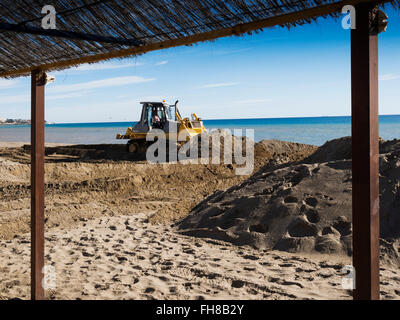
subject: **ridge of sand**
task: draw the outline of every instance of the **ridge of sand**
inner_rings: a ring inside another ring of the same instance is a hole
[[[45,181],[46,185],[46,229],[61,226],[67,226],[75,224],[81,220],[95,217],[124,215],[152,211],[150,221],[157,223],[169,223],[185,217],[196,204],[214,192],[237,184],[247,178],[246,176],[236,176],[235,171],[236,165],[206,165],[167,163],[155,165],[146,163],[141,155],[133,155],[126,152],[125,145],[117,144],[111,145],[104,144],[100,145],[80,145],[50,146],[46,147]],[[30,185],[30,145],[25,145],[17,148],[0,148],[0,238],[9,239],[29,231]],[[273,158],[273,154],[259,142],[255,147],[255,171]],[[315,150],[315,146],[301,145],[303,154],[298,154],[293,158],[306,157]]]
[[[57,269],[57,289],[46,292],[49,299],[250,299],[349,299],[351,294],[341,288],[341,267],[351,262],[347,254],[312,252],[292,253],[234,245],[228,242],[179,234],[171,222],[181,220],[200,202],[210,196],[224,195],[229,190],[235,190],[248,182],[266,178],[261,175],[238,177],[233,170],[236,165],[184,165],[170,163],[151,165],[126,153],[123,145],[82,145],[46,147],[46,262]],[[0,149],[0,299],[17,298],[29,298],[29,251],[30,247],[29,224],[30,189],[29,146]],[[275,172],[277,180],[285,176],[285,168],[299,166],[298,174],[308,176],[306,168],[320,165],[311,158],[317,147],[276,141],[255,144],[256,170]],[[383,299],[400,299],[400,275],[397,266],[390,265],[393,245],[387,238],[385,250],[389,253],[381,266],[381,293]],[[381,161],[385,176],[393,175],[393,181],[398,181],[395,160],[396,142],[382,142],[381,146],[388,155]],[[321,173],[339,169],[327,166]],[[308,163],[300,163],[304,158],[310,158]]]
[[[351,190],[351,160],[345,160],[351,158],[351,139],[347,137],[327,142],[314,153],[302,161],[294,164],[284,164],[273,166],[269,163],[245,181],[224,191],[218,191],[198,204],[187,217],[178,223],[180,231],[187,235],[225,240],[238,245],[249,245],[264,249],[271,249],[292,252],[316,252],[352,255]],[[381,235],[381,260],[400,265],[400,202],[398,198],[400,174],[400,141],[395,140],[390,142],[381,140],[380,173],[381,213],[380,217]]]
[[[245,246],[235,246],[225,242],[189,237],[177,234],[170,226],[148,224],[149,214],[140,214],[126,216],[97,218],[82,222],[69,229],[55,228],[46,233],[46,264],[54,267],[56,272],[56,288],[46,292],[48,299],[248,299],[351,299],[350,293],[341,286],[342,277],[341,270],[345,264],[350,264],[350,258],[319,255],[298,255],[282,252],[258,250]],[[14,239],[0,241],[0,297],[29,299],[29,235],[25,234]],[[400,299],[400,277],[398,269],[381,266],[381,293],[383,299]]]

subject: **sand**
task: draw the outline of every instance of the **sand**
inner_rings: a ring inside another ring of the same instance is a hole
[[[47,298],[52,299],[351,299],[350,292],[341,287],[341,271],[344,265],[350,263],[350,259],[340,259],[334,256],[296,255],[282,252],[257,250],[247,246],[235,246],[224,242],[207,239],[198,239],[177,234],[173,228],[163,225],[153,225],[148,222],[149,215],[139,214],[126,216],[98,218],[81,223],[70,229],[55,228],[46,234],[46,263],[52,265],[56,271],[56,288],[47,292]],[[0,242],[1,249],[0,258],[0,293],[4,298],[29,298],[29,235],[23,235],[12,240]],[[400,299],[400,277],[397,269],[386,267],[381,269],[382,279],[382,297],[386,299]]]
[[[167,163],[154,165],[144,161],[143,156],[134,156],[126,152],[124,145],[76,145],[74,146],[50,146],[46,148],[46,227],[68,226],[84,219],[106,215],[124,215],[152,211],[150,221],[165,223],[177,221],[186,216],[197,203],[218,190],[222,190],[245,180],[249,176],[236,176],[235,171],[236,165],[204,165]],[[14,235],[29,232],[30,185],[29,146],[25,145],[20,147],[0,148],[0,239],[11,239]],[[261,144],[255,146],[255,171],[273,158],[272,154]],[[314,146],[302,145],[303,158],[315,150]]]
[[[183,234],[224,240],[239,245],[249,245],[262,249],[271,249],[292,252],[312,252],[331,253],[352,256],[352,201],[351,197],[352,187],[351,164],[351,139],[345,138],[328,142],[309,157],[296,163],[268,164],[247,180],[226,190],[215,193],[197,205],[188,216],[178,223],[179,228]],[[400,267],[400,203],[398,195],[400,172],[400,141],[382,141],[380,149],[380,196],[381,261]]]
[[[150,165],[141,158],[127,154],[122,145],[101,145],[81,146],[51,145],[46,148],[46,263],[56,269],[56,288],[45,293],[49,299],[351,299],[350,292],[342,288],[341,268],[352,262],[346,250],[331,251],[301,250],[294,252],[280,251],[273,247],[183,235],[178,225],[194,213],[207,199],[222,195],[258,180],[264,170],[276,171],[276,180],[283,179],[278,171],[287,167],[316,165],[310,159],[319,151],[313,146],[275,141],[263,141],[255,146],[255,176],[236,176],[234,170],[237,165],[185,165],[174,163]],[[29,213],[30,189],[29,146],[18,144],[2,144],[0,151],[0,299],[29,298]],[[381,293],[383,299],[400,299],[400,269],[388,259],[383,261],[381,272]],[[392,145],[387,145],[387,149],[397,149]],[[251,197],[244,202],[253,203]],[[258,228],[251,233],[260,233]]]

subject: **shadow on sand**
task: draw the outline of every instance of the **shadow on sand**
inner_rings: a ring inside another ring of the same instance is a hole
[[[112,161],[133,161],[133,162],[146,160],[146,153],[133,154],[128,152],[125,144],[99,144],[97,145],[77,145],[65,146],[47,147],[45,148],[46,162],[101,162],[105,160]],[[25,145],[22,147],[24,154],[30,155],[31,145]]]

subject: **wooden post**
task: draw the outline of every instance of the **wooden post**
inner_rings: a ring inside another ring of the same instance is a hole
[[[372,9],[370,4],[356,6],[356,29],[351,30],[351,67],[352,89],[352,154],[353,160],[352,164],[353,176],[352,200],[353,204],[353,263],[356,275],[356,287],[353,293],[354,299],[360,300],[379,299],[379,147],[378,118],[378,35],[370,33],[370,13]]]
[[[31,72],[31,300],[40,300],[44,299],[44,289],[42,285],[44,261],[44,154],[45,150],[44,145],[44,105],[45,83],[39,77],[42,73],[38,70]]]

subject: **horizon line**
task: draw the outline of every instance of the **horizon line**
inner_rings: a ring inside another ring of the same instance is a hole
[[[268,118],[270,117],[252,118],[219,118],[207,119],[199,117],[204,121],[209,121],[230,120],[252,120],[273,119],[293,119],[314,118],[337,118],[350,117],[351,119],[351,115],[329,115],[325,116],[300,116],[278,117],[274,117]],[[106,121],[84,122],[61,122],[47,121],[51,123],[47,123],[49,124],[75,124],[96,123],[120,123],[133,122],[137,122],[140,120],[125,120],[123,121]],[[381,114],[378,116],[400,116],[400,114]]]
[[[270,120],[279,119],[301,119],[324,118],[351,118],[351,115],[327,115],[325,116],[299,116],[279,117],[275,117],[245,118],[218,118],[208,119],[202,118],[203,121],[211,121],[232,120],[262,120],[266,119]],[[118,123],[137,122],[140,120],[134,120],[112,121],[105,121],[83,122],[60,122],[50,121],[46,120],[46,125],[63,124],[89,124]],[[378,116],[400,116],[400,114],[381,114]],[[14,120],[20,120],[28,121],[31,119],[24,119],[16,118]],[[23,125],[30,125],[28,124],[20,124]],[[6,123],[0,123],[1,124],[8,124]],[[12,123],[7,125],[13,125]],[[9,119],[14,119],[12,118],[6,118]]]

